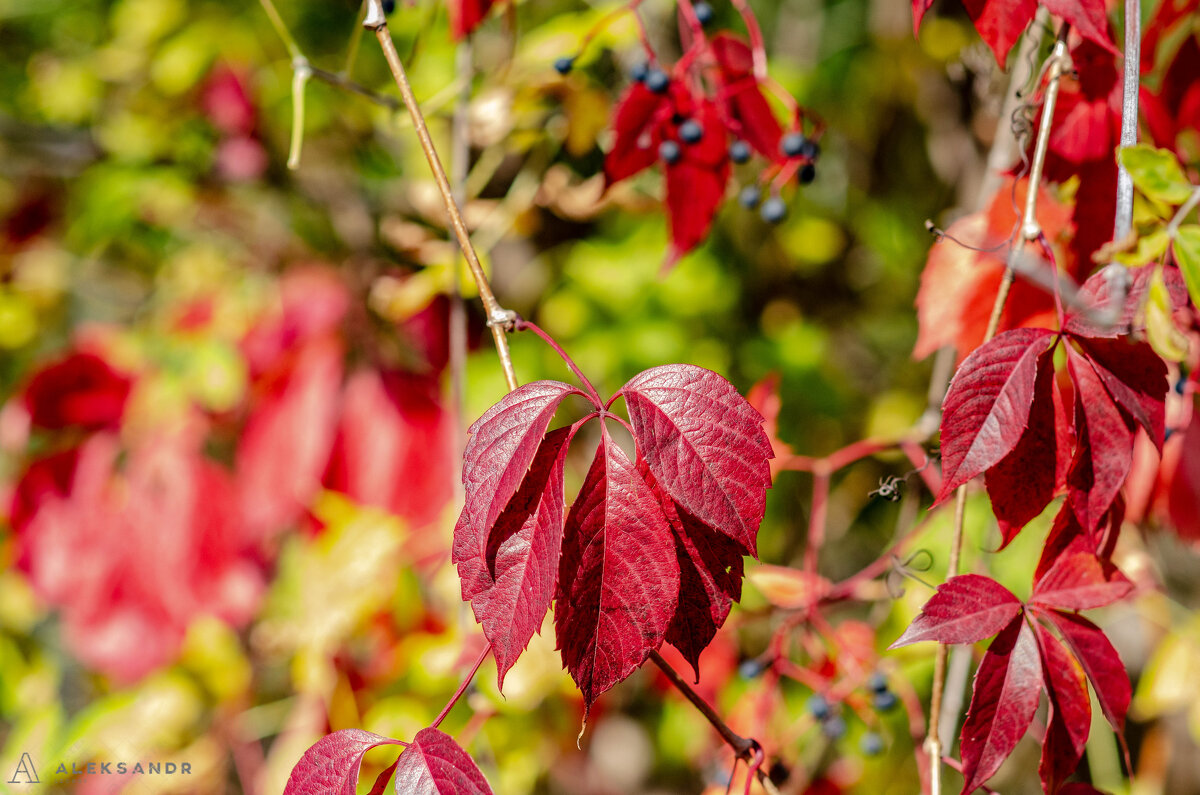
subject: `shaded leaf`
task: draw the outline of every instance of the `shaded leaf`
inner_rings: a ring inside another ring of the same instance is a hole
[[[1155,446],[1161,451],[1165,428],[1165,399],[1168,388],[1167,366],[1147,343],[1126,340],[1080,339],[1080,345],[1109,394],[1121,409],[1144,428]]]
[[[889,648],[896,648],[922,641],[935,641],[945,644],[973,643],[996,634],[1022,613],[1022,603],[1008,590],[990,578],[975,574],[954,576],[942,584],[924,606],[921,613]]]
[[[634,82],[617,104],[613,120],[614,142],[605,159],[604,167],[606,187],[637,173],[653,164],[657,158],[657,140],[651,139],[652,125],[656,114],[669,103],[666,95],[652,92],[641,82]]]
[[[1131,697],[1131,685],[1127,674],[1118,654],[1102,631],[1094,624],[1085,618],[1076,614],[1055,610],[1042,613],[1059,631],[1091,682],[1097,698],[1108,721],[1118,733],[1122,732]]]
[[[1089,533],[1095,531],[1118,494],[1132,463],[1133,433],[1105,388],[1090,361],[1067,346],[1068,368],[1075,386],[1075,409],[1076,451],[1068,477],[1069,500],[1081,524]]]
[[[568,515],[559,571],[555,616],[557,640],[565,666],[582,693],[587,710],[600,694],[629,676],[663,640],[678,604],[680,576],[672,532],[652,491],[605,429],[595,456],[579,494]]]
[[[976,672],[971,702],[960,734],[960,750],[965,781],[963,795],[973,792],[996,772],[1026,732],[1037,708],[1041,688],[1042,668],[1037,643],[1032,630],[1022,616],[1016,616],[1003,630],[991,644]]]
[[[471,757],[448,735],[435,728],[425,728],[417,733],[413,741],[401,755],[395,773],[395,792],[399,795],[491,795],[492,791]]]
[[[944,483],[936,502],[942,502],[959,486],[996,465],[1016,447],[1027,425],[1034,394],[1038,360],[1057,337],[1047,329],[1016,329],[1001,334],[979,348],[963,361],[950,384],[943,406],[941,441]]]
[[[649,369],[631,379],[619,391],[624,396],[637,448],[662,490],[689,514],[737,541],[748,554],[756,555],[756,538],[765,510],[765,491],[770,485],[771,444],[762,427],[763,419],[729,382],[712,371],[690,365],[676,364]]]
[[[1007,60],[1008,53],[1035,15],[1037,7],[1037,0],[963,0],[963,4],[981,37],[993,52],[999,66],[1003,69]]]
[[[1172,245],[1173,255],[1185,282],[1193,304],[1200,307],[1200,225],[1194,224],[1187,224],[1179,227]]]
[[[1063,647],[1062,643],[1041,625],[1036,624],[1037,638],[1042,653],[1044,682],[1049,704],[1048,721],[1039,769],[1045,793],[1055,793],[1078,766],[1085,749],[1091,722],[1091,706],[1084,673],[1078,661]]]
[[[400,745],[399,741],[359,729],[345,729],[325,736],[306,751],[291,772],[283,795],[355,795],[363,756],[369,749],[383,745]]]
[[[539,631],[554,594],[561,548],[565,505],[564,488],[564,471],[570,428],[561,428],[548,433],[539,446],[528,473],[487,537],[475,535],[478,528],[461,518],[455,530],[452,560],[458,567],[463,599],[471,602],[474,614],[491,646],[497,663],[498,685],[502,690],[505,675],[527,646],[535,631]]]

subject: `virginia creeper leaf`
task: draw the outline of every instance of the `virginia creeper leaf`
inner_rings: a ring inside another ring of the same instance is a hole
[[[478,539],[487,539],[497,520],[524,479],[560,403],[568,395],[581,393],[573,387],[556,381],[539,381],[524,385],[509,393],[480,417],[469,429],[471,436],[465,449],[462,479],[465,490],[465,503],[459,523],[469,528],[468,536]]]
[[[657,141],[651,140],[651,124],[659,110],[668,102],[666,95],[652,92],[642,82],[635,82],[617,104],[613,121],[614,144],[606,156],[604,166],[606,187],[641,171],[653,164],[657,158]]]
[[[1035,584],[1063,557],[1081,553],[1094,554],[1097,547],[1097,538],[1083,529],[1070,502],[1064,502],[1056,515],[1054,522],[1043,546],[1043,550],[1034,574]]]
[[[1111,562],[1103,561],[1094,554],[1079,553],[1062,556],[1036,584],[1030,601],[1031,605],[1070,610],[1083,610],[1101,607],[1124,598],[1133,590],[1133,585]]]
[[[963,4],[981,37],[993,52],[999,66],[1004,69],[1007,59],[1008,53],[1035,15],[1037,7],[1037,0],[963,0]]]
[[[766,158],[770,160],[779,160],[782,156],[780,149],[782,127],[771,108],[753,72],[753,54],[747,42],[728,33],[719,33],[711,39],[712,50],[721,70],[729,116],[736,122],[736,134]]]
[[[716,212],[723,199],[730,172],[727,143],[722,116],[715,103],[705,99],[692,113],[704,131],[699,142],[691,144],[679,141],[682,155],[677,162],[665,164],[666,186],[666,203],[668,208],[671,243],[664,265],[671,265],[706,238]],[[666,139],[673,140],[678,134],[678,128],[669,124],[670,135]]]
[[[413,741],[401,755],[395,773],[395,792],[399,795],[491,795],[492,791],[487,782],[470,756],[448,735],[435,728],[425,728],[417,733]]]
[[[636,468],[658,500],[671,528],[680,572],[680,588],[678,604],[664,638],[679,650],[692,666],[699,680],[699,657],[728,617],[733,602],[740,599],[744,569],[743,551],[735,541],[692,517],[662,491],[643,460],[639,459]]]
[[[1075,403],[1076,451],[1068,477],[1069,500],[1083,526],[1089,533],[1095,531],[1116,498],[1132,463],[1133,433],[1110,396],[1089,360],[1068,346],[1068,369],[1075,387]]]
[[[1176,262],[1180,270],[1194,305],[1200,306],[1200,225],[1192,224],[1179,226],[1176,237],[1172,245],[1172,251]]]
[[[564,663],[583,695],[586,711],[599,695],[630,675],[663,640],[678,602],[680,574],[671,530],[656,498],[621,448],[602,430],[600,445],[578,496],[567,517],[557,588],[555,618],[557,639]]]
[[[1037,707],[1040,693],[1042,668],[1037,643],[1032,630],[1022,616],[1016,616],[1000,633],[986,652],[976,673],[971,703],[960,734],[960,748],[965,782],[962,794],[968,795],[990,778],[1011,753],[1030,725]]]
[[[763,427],[763,417],[720,374],[692,365],[677,364],[651,368],[632,378],[619,390],[625,399],[638,451],[664,492],[680,505],[685,512],[737,541],[747,553],[757,556],[756,538],[765,510],[765,491],[770,485],[769,459],[774,455]]]
[[[1045,793],[1056,793],[1067,777],[1073,773],[1082,757],[1090,730],[1091,706],[1084,673],[1078,661],[1063,647],[1062,643],[1040,624],[1036,624],[1037,639],[1042,653],[1044,682],[1049,704],[1048,721],[1039,769]]]
[[[945,644],[973,643],[992,636],[1011,623],[1022,611],[1022,603],[1008,590],[990,578],[975,574],[954,576],[938,587],[936,592],[923,607],[921,613],[889,648],[896,648],[922,641],[935,641]]]
[[[936,502],[942,502],[959,486],[996,465],[1016,447],[1027,425],[1034,394],[1038,360],[1056,338],[1050,330],[1021,328],[1003,333],[982,346],[965,359],[954,376],[944,401],[941,428],[941,442],[944,483]]]
[[[565,504],[563,479],[570,428],[561,428],[548,433],[539,446],[528,473],[487,537],[475,536],[476,528],[462,518],[456,527],[452,560],[458,566],[463,599],[471,602],[474,614],[491,646],[497,663],[498,685],[502,689],[505,675],[527,646],[534,632],[539,630],[554,594],[562,540]]]
[[[1161,451],[1165,428],[1165,398],[1168,387],[1166,364],[1154,351],[1148,343],[1125,340],[1079,339],[1080,346],[1090,360],[1094,370],[1117,405],[1144,428],[1155,446]]]
[[[1120,313],[1110,306],[1114,296],[1106,270],[1102,269],[1087,279],[1080,288],[1076,303],[1080,307],[1068,310],[1064,330],[1075,335],[1096,338],[1112,338],[1143,330],[1145,326],[1137,322],[1157,268],[1150,267],[1128,269],[1130,281],[1127,291],[1122,297],[1118,291],[1117,296],[1124,299]],[[1164,284],[1173,310],[1185,306],[1188,299],[1187,290],[1177,267],[1166,267],[1161,270]]]
[[[1056,424],[1054,371],[1052,359],[1053,348],[1043,352],[1038,359],[1032,402],[1026,427],[1012,451],[986,472],[985,483],[1002,536],[1001,550],[1007,545],[1028,522],[1040,514],[1054,496],[1057,481],[1058,439]]]
[[[1131,687],[1127,672],[1117,652],[1102,631],[1091,621],[1077,614],[1055,610],[1041,612],[1059,631],[1091,682],[1102,709],[1109,722],[1118,733],[1122,732],[1131,697]]]
[[[369,749],[383,745],[399,745],[398,741],[359,729],[345,729],[325,736],[306,751],[291,772],[283,795],[355,795],[363,756]]]

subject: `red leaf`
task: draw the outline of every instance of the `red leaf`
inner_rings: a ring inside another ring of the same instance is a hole
[[[1037,7],[1037,0],[963,0],[963,4],[981,37],[992,51],[1000,67],[1004,69],[1009,51],[1019,38],[1035,15]]]
[[[1014,207],[1024,203],[1029,181],[1022,179],[1014,183],[1010,178],[994,194],[986,211],[974,213],[956,221],[945,231],[973,248],[967,248],[946,237],[930,249],[916,301],[920,333],[912,355],[919,360],[947,345],[956,345],[960,360],[983,342],[998,287],[1005,275],[1006,242],[1020,221]],[[1005,304],[999,328],[1003,330],[1022,326],[1050,327],[1056,318],[1052,295],[1020,278],[1013,284],[1009,299]],[[1056,241],[1069,225],[1071,211],[1043,189],[1038,194],[1037,218],[1049,241]]]
[[[1183,537],[1195,541],[1200,540],[1200,513],[1195,509],[1200,502],[1200,415],[1194,414],[1178,445],[1178,453],[1173,467],[1170,471],[1167,489],[1167,511],[1177,532]]]
[[[491,795],[492,791],[487,782],[470,756],[448,735],[435,728],[424,728],[416,734],[414,741],[402,752],[395,774],[395,790],[398,795]]]
[[[1090,362],[1067,345],[1068,368],[1075,386],[1075,402],[1076,451],[1068,477],[1069,500],[1083,526],[1089,533],[1095,531],[1116,498],[1132,464],[1133,432],[1108,394]]]
[[[327,465],[334,436],[342,373],[342,347],[331,338],[321,338],[305,345],[287,362],[289,366],[283,376],[253,409],[239,440],[236,456],[237,482],[243,516],[254,533],[263,536],[274,533],[300,518],[320,488],[322,475]]]
[[[648,167],[657,160],[657,141],[653,139],[652,129],[656,114],[667,105],[669,95],[651,92],[642,82],[634,82],[617,105],[613,122],[615,137],[612,149],[607,153],[604,166],[606,187],[635,174]]]
[[[702,138],[694,144],[678,141],[683,155],[677,162],[665,165],[666,183],[666,202],[669,213],[671,244],[665,263],[672,264],[706,238],[716,212],[724,197],[730,171],[727,142],[723,120],[714,103],[705,99],[694,115],[703,128]],[[668,133],[664,138],[674,140],[678,132],[674,125],[667,125]]]
[[[896,648],[922,641],[935,641],[945,644],[973,643],[994,635],[1010,624],[1022,611],[1022,603],[1008,590],[990,578],[975,574],[954,576],[938,587],[936,592],[923,607],[921,613],[889,648]]]
[[[1058,441],[1054,393],[1053,348],[1042,352],[1037,362],[1037,373],[1027,426],[1012,451],[986,472],[985,483],[1002,536],[1001,550],[1007,545],[1028,522],[1040,514],[1053,498],[1057,483]]]
[[[747,42],[728,33],[719,33],[710,40],[712,51],[721,70],[725,98],[729,117],[737,124],[733,132],[769,160],[777,161],[783,158],[780,146],[783,130],[753,72],[753,54]]]
[[[765,510],[765,491],[770,485],[769,459],[773,456],[770,443],[762,427],[763,419],[725,378],[697,366],[679,364],[650,368],[628,381],[618,393],[624,396],[637,448],[664,492],[677,502],[686,512],[737,541],[748,553],[756,556],[756,538]]]
[[[1165,427],[1165,397],[1168,389],[1167,366],[1147,342],[1135,342],[1128,340],[1080,339],[1079,343],[1108,392],[1120,408],[1143,427],[1161,453]]]
[[[497,0],[451,0],[449,5],[452,36],[457,40],[461,40],[476,29],[494,5]]]
[[[1046,541],[1034,575],[1034,583],[1039,582],[1061,557],[1081,553],[1095,554],[1097,546],[1097,539],[1082,527],[1069,501],[1063,503],[1056,516]]]
[[[1113,295],[1106,270],[1102,270],[1091,276],[1080,288],[1077,303],[1084,309],[1068,310],[1064,330],[1074,335],[1091,338],[1105,338],[1110,339],[1145,330],[1143,325],[1135,322],[1141,312],[1155,269],[1150,267],[1128,269],[1131,281],[1119,316],[1110,309]],[[1173,311],[1186,306],[1188,302],[1187,290],[1178,268],[1170,266],[1162,268],[1163,281],[1169,294]],[[1115,322],[1105,323],[1110,317]]]
[[[1194,78],[1200,71],[1200,44],[1195,35],[1186,35],[1162,78],[1159,90],[1155,93],[1147,87],[1141,87],[1140,97],[1144,118],[1155,144],[1173,150],[1184,160],[1188,160],[1189,150],[1194,157],[1194,150],[1188,145],[1189,132],[1200,128],[1200,84]],[[1167,0],[1159,5],[1156,20],[1173,6],[1177,8],[1178,18],[1189,18],[1198,12],[1196,0]],[[1151,39],[1157,33],[1153,26],[1147,29],[1145,43],[1151,45],[1142,50],[1144,68],[1148,58],[1153,64],[1154,48]]]
[[[962,362],[950,385],[942,407],[941,442],[944,483],[936,502],[942,502],[959,486],[996,465],[1016,447],[1027,425],[1034,394],[1038,362],[1042,354],[1056,339],[1055,333],[1045,329],[1016,329],[999,335],[975,351]]]
[[[1122,732],[1131,697],[1131,687],[1127,672],[1116,651],[1101,630],[1094,624],[1082,616],[1055,610],[1042,613],[1059,631],[1091,682],[1097,698],[1108,721],[1118,733]]]
[[[9,513],[10,526],[19,534],[28,525],[44,501],[51,498],[66,498],[70,493],[80,453],[80,447],[73,447],[66,450],[50,454],[32,461],[27,467],[14,488]]]
[[[1112,42],[1108,30],[1107,5],[1104,0],[1040,0],[1041,4],[1064,22],[1070,23],[1083,37],[1107,50],[1114,55],[1120,54]]]
[[[979,787],[996,772],[1026,732],[1037,708],[1041,686],[1041,664],[1036,639],[1023,617],[1017,616],[1004,628],[986,652],[975,676],[972,700],[962,728],[960,746],[965,783],[962,793],[967,795]]]
[[[665,640],[675,646],[692,666],[699,681],[699,657],[728,617],[733,602],[740,599],[743,574],[743,551],[737,543],[686,513],[662,491],[643,460],[639,459],[636,466],[658,500],[672,531],[680,573],[679,602],[666,633]]]
[[[933,5],[933,0],[912,0],[913,16],[914,37],[918,36],[920,25],[924,15]]]
[[[525,478],[550,423],[561,402],[569,395],[582,393],[567,384],[554,381],[539,381],[524,385],[509,393],[480,417],[468,430],[471,435],[465,451],[462,477],[465,490],[465,503],[459,522],[469,538],[484,540],[490,538],[492,528]]]
[[[131,387],[130,377],[115,371],[101,356],[88,352],[73,352],[44,367],[33,376],[25,390],[24,399],[33,425],[41,428],[58,429],[74,426],[89,430],[96,430],[114,427],[120,422]]]
[[[652,491],[604,428],[596,455],[577,498],[568,514],[559,571],[555,616],[557,640],[565,665],[583,695],[586,711],[600,694],[624,679],[661,645],[678,603],[680,576],[671,530]]]
[[[383,745],[399,745],[398,741],[359,729],[345,729],[326,736],[309,748],[293,769],[284,791],[284,795],[355,795],[363,756],[368,750]]]
[[[1093,553],[1063,555],[1036,584],[1030,601],[1032,605],[1069,610],[1083,610],[1102,607],[1125,597],[1133,590],[1133,584],[1110,562],[1101,560]]]
[[[1090,731],[1091,709],[1084,672],[1076,659],[1063,647],[1062,643],[1041,625],[1037,623],[1036,628],[1043,661],[1044,682],[1049,702],[1049,715],[1039,770],[1045,793],[1056,793],[1067,777],[1073,773],[1082,757]]]
[[[502,689],[505,674],[527,646],[534,632],[539,630],[554,593],[562,539],[565,498],[563,480],[570,430],[562,427],[547,434],[540,445],[528,473],[487,537],[473,534],[480,528],[469,524],[465,510],[455,530],[452,560],[458,566],[463,599],[471,602],[474,613],[492,647],[497,664],[499,685]]]

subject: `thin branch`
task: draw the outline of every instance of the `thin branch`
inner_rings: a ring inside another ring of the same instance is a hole
[[[456,691],[442,710],[431,724],[431,728],[437,728],[449,713],[461,697],[474,678],[480,667],[492,650],[490,643],[484,645],[484,647],[467,676],[463,680]]]
[[[481,298],[509,389],[516,389],[518,385],[507,342],[506,333],[516,320],[515,314],[502,308],[495,297],[471,240],[460,210],[454,196],[444,167],[434,146],[421,109],[414,95],[402,62],[391,37],[380,0],[368,0],[368,9],[363,25],[375,33],[403,101],[411,116],[418,138],[446,207],[452,230],[465,257]]]
[[[1130,147],[1137,143],[1139,74],[1140,64],[1140,0],[1124,0],[1124,56],[1122,94],[1122,122],[1120,142],[1121,147]],[[1117,200],[1113,236],[1113,240],[1123,240],[1132,230],[1133,185],[1131,176],[1118,159]]]
[[[649,658],[664,674],[674,687],[684,695],[710,723],[729,747],[733,750],[737,758],[750,762],[761,749],[759,743],[753,739],[743,737],[732,730],[708,703],[674,669],[657,650],[650,652]],[[760,768],[755,771],[760,783],[767,792],[778,795],[778,790],[765,772]]]
[[[1176,236],[1179,228],[1188,215],[1200,202],[1200,186],[1196,186],[1186,201],[1179,208],[1166,227],[1166,231],[1168,238],[1173,240]]]
[[[304,56],[297,56],[293,61],[292,100],[293,114],[291,136],[287,166],[291,171],[299,168],[303,145],[305,124],[305,100],[307,84],[312,75],[312,70]]]
[[[282,19],[272,0],[260,0],[260,4],[267,15],[272,25],[283,42],[292,60],[303,58],[303,54],[297,43]]]
[[[399,101],[392,97],[377,92],[351,79],[344,73],[335,73],[308,64],[312,77],[328,84],[345,90],[369,100],[392,111],[399,111],[403,106]]]

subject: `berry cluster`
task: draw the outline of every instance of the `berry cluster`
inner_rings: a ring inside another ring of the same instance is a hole
[[[680,5],[680,17],[692,40],[680,60],[668,69],[659,63],[653,52],[631,71],[632,84],[616,106],[612,126],[616,137],[605,161],[606,187],[658,164],[666,176],[666,198],[672,243],[667,259],[669,265],[703,241],[725,196],[733,167],[750,163],[756,153],[767,162],[740,193],[739,203],[749,209],[758,208],[763,221],[774,224],[783,220],[788,210],[780,190],[791,181],[804,186],[815,179],[821,129],[818,123],[805,132],[805,116],[793,98],[785,94],[756,66],[762,53],[745,40],[726,32],[710,36],[704,31],[714,22],[715,12],[707,2]],[[789,108],[791,119],[785,129],[766,98],[769,90]],[[555,62],[556,71],[565,75],[573,69],[577,56],[563,56]]]

